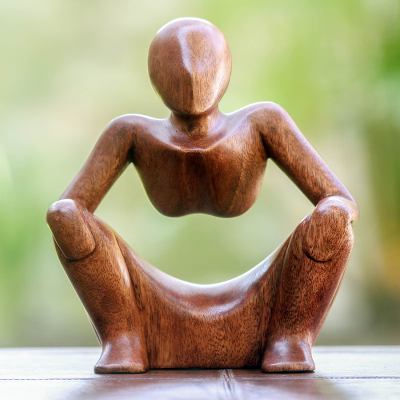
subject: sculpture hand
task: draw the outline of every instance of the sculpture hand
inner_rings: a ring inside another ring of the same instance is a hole
[[[347,200],[339,196],[330,196],[319,202],[312,214],[305,219],[305,233],[303,243],[303,250],[307,256],[316,261],[321,262],[329,261],[341,247],[348,236],[348,229],[351,229],[352,214],[352,210]]]
[[[93,236],[85,219],[85,213],[89,212],[81,206],[76,201],[69,199],[62,199],[52,204],[49,209],[47,215],[47,220],[52,231],[56,243],[66,259],[71,260],[77,260],[85,257],[93,252],[96,245]]]

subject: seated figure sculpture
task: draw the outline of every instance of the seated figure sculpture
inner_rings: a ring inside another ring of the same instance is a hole
[[[148,63],[151,82],[172,114],[165,120],[138,115],[124,115],[113,120],[102,134],[87,161],[60,199],[50,206],[46,217],[56,244],[58,256],[88,313],[102,346],[102,354],[95,367],[96,373],[140,373],[152,368],[234,368],[259,367],[266,372],[312,371],[314,367],[311,349],[340,284],[353,243],[351,222],[357,217],[358,209],[353,197],[314,150],[282,107],[270,102],[260,102],[228,114],[219,111],[218,104],[228,85],[231,69],[231,55],[223,34],[208,21],[192,18],[173,20],[160,29],[150,45]],[[281,246],[261,263],[241,276],[220,284],[197,285],[169,276],[138,257],[116,232],[94,215],[94,211],[117,178],[130,163],[136,167],[150,201],[162,214],[175,217],[193,213],[204,213],[220,217],[236,217],[248,210],[256,200],[268,158],[272,159],[291,179],[315,206],[313,212],[304,218]]]

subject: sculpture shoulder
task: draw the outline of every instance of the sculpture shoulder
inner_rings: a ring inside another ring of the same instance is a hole
[[[124,114],[113,119],[107,126],[105,131],[115,135],[128,134],[134,136],[141,132],[149,130],[153,126],[161,121],[155,118],[152,118],[144,115],[138,114]]]
[[[276,103],[272,102],[259,102],[248,106],[242,110],[238,110],[246,115],[246,118],[251,126],[253,131],[259,138],[263,145],[267,158],[269,158],[277,145],[281,142],[286,142],[290,139],[287,136],[293,133],[294,122],[293,121],[283,107]]]
[[[237,120],[239,124],[246,124],[251,126],[253,132],[262,136],[268,135],[276,132],[279,125],[283,125],[288,119],[288,115],[284,109],[279,104],[272,102],[266,101],[264,102],[257,102],[242,108],[230,114],[228,114],[231,119]]]
[[[128,151],[130,155],[130,160],[133,161],[133,156],[136,146],[141,142],[141,138],[146,137],[149,132],[156,130],[156,127],[161,125],[161,120],[138,114],[126,114],[117,117],[110,121],[110,122],[105,129],[98,142],[98,146],[102,146],[104,148],[110,150],[110,148],[117,150],[115,151],[124,153]]]
[[[276,123],[280,123],[286,118],[287,114],[283,107],[276,103],[268,101],[263,102],[258,102],[250,105],[238,111],[246,115],[251,124],[257,128],[262,131],[269,128],[273,128]]]

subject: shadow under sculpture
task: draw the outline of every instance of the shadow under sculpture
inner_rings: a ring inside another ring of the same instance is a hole
[[[279,105],[269,102],[256,103],[229,114],[220,113],[218,104],[228,85],[231,69],[231,55],[223,34],[213,25],[205,20],[185,18],[172,21],[160,29],[150,46],[148,62],[151,81],[172,115],[165,120],[138,115],[124,115],[113,120],[102,134],[87,161],[60,199],[48,209],[47,220],[54,237],[59,258],[90,316],[102,346],[102,354],[95,367],[96,373],[140,373],[152,368],[229,368],[260,367],[266,372],[312,371],[314,367],[311,350],[340,283],[353,243],[351,222],[358,216],[357,206],[352,196],[307,141],[288,114]],[[127,165],[131,163],[136,167],[150,200],[161,213],[170,216],[181,216],[192,213],[205,213],[220,217],[235,217],[249,209],[256,199],[268,159],[273,159],[315,206],[313,212],[304,218],[279,249],[245,274],[229,281],[213,285],[195,285],[169,276],[138,257],[118,235],[94,214],[95,209]]]

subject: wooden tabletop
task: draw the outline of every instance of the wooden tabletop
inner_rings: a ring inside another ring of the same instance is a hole
[[[257,370],[155,370],[139,375],[93,375],[93,366],[99,355],[99,348],[24,348],[0,350],[0,399],[108,399],[155,399],[170,400],[230,399],[234,400],[277,399],[400,399],[400,346],[380,347],[316,347],[314,353],[317,369],[315,373],[281,374],[264,374]]]

